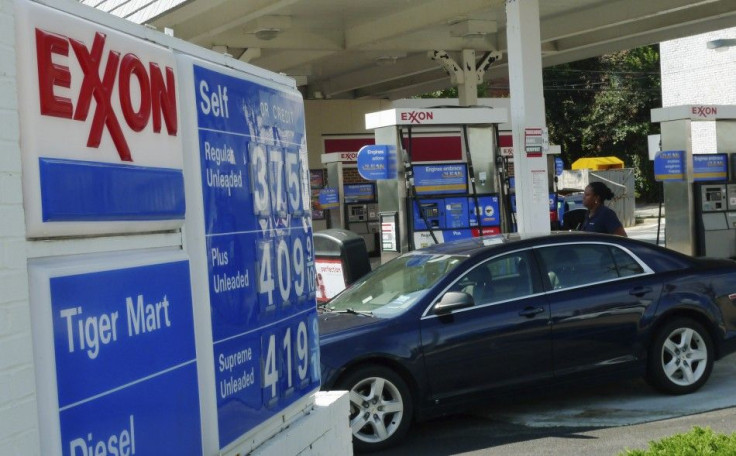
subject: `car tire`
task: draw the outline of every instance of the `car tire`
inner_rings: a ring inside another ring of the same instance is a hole
[[[700,388],[708,379],[712,371],[715,355],[710,334],[702,325],[690,319],[681,318],[671,321],[660,328],[649,350],[648,369],[648,379],[650,384],[661,391],[670,394],[685,394],[693,392]]]
[[[375,365],[367,365],[359,368],[349,373],[338,382],[336,389],[343,389],[349,391],[350,409],[350,425],[353,436],[353,446],[356,452],[369,452],[378,451],[394,445],[402,439],[411,425],[413,409],[411,394],[405,381],[396,373],[387,367]]]

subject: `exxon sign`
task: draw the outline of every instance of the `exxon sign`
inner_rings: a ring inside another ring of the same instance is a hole
[[[152,121],[154,133],[161,133],[161,117],[165,119],[167,133],[175,136],[177,132],[177,117],[174,69],[167,66],[163,72],[157,62],[149,62],[148,69],[134,53],[127,53],[121,57],[121,53],[111,49],[105,52],[106,34],[95,32],[91,48],[87,47],[84,42],[36,28],[35,32],[41,114],[82,121],[86,121],[90,112],[90,107],[93,96],[96,105],[87,142],[88,147],[96,148],[100,145],[103,129],[107,130],[122,161],[133,161],[116,110],[112,107],[111,99],[116,82],[120,109],[123,119],[134,132],[141,132]],[[56,94],[55,89],[71,86],[72,76],[69,66],[54,63],[54,59],[70,58],[70,47],[83,74],[80,90],[77,94],[76,104],[69,98]],[[103,70],[101,63],[106,52],[106,63]]]
[[[133,36],[30,2],[20,2],[17,13],[18,73],[27,233],[31,237],[131,232],[179,226],[185,214],[176,61],[170,50]]]

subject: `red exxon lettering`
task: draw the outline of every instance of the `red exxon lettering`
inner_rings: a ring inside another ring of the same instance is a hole
[[[411,123],[420,123],[426,120],[433,120],[434,116],[434,112],[420,111],[413,111],[409,112],[401,112],[401,120],[407,120]]]
[[[109,133],[121,159],[125,161],[132,161],[130,150],[116,113],[111,102],[116,80],[118,81],[118,94],[123,119],[133,131],[140,132],[148,125],[149,119],[153,118],[153,132],[160,133],[163,119],[169,135],[176,136],[178,129],[175,80],[172,67],[165,67],[165,78],[158,64],[150,61],[148,69],[135,54],[127,53],[121,59],[119,51],[109,50],[103,72],[100,80],[106,37],[104,33],[97,32],[89,50],[83,42],[36,28],[36,43],[41,114],[86,122],[93,97],[96,105],[87,143],[88,147],[98,148],[105,126]],[[72,75],[69,67],[53,62],[53,55],[68,57],[70,45],[73,51],[83,75],[82,81],[75,107],[71,99],[55,95],[54,87],[70,88]],[[136,109],[130,83],[135,78],[140,91],[140,104]]]
[[[717,115],[717,107],[711,106],[694,106],[690,109],[692,114],[700,117],[706,117],[713,116]]]

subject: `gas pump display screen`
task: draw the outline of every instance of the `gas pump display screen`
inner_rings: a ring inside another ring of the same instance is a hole
[[[430,204],[426,205],[422,205],[422,210],[424,214],[425,217],[430,218],[434,218],[439,216],[439,210],[436,204]]]
[[[726,186],[724,183],[719,185],[709,185],[701,187],[701,207],[703,212],[721,211],[727,209]]]

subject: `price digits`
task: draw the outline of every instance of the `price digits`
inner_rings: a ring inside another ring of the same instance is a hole
[[[253,199],[253,209],[255,215],[263,216],[267,216],[271,214],[270,195],[268,181],[268,160],[266,146],[251,141],[249,145],[249,152],[251,180]]]
[[[309,233],[306,238],[306,264],[305,269],[307,288],[307,297],[312,298],[316,296],[316,271],[314,261],[314,255],[312,243],[312,237]]]
[[[269,151],[269,160],[268,165],[269,183],[268,187],[271,191],[271,199],[273,206],[273,214],[283,218],[287,213],[287,203],[286,188],[284,180],[284,153],[278,148],[272,147]]]
[[[297,215],[302,215],[301,192],[300,167],[299,162],[298,149],[285,150],[286,160],[286,174],[290,213]]]
[[[262,378],[262,387],[268,400],[275,399],[279,393],[278,389],[279,378],[283,379],[285,388],[282,393],[308,381],[310,359],[309,346],[310,338],[306,321],[300,321],[296,328],[288,327],[277,339],[277,334],[264,334],[264,349],[265,357],[261,363],[263,367]]]
[[[302,236],[294,234],[289,244],[287,237],[279,237],[272,240],[258,241],[257,246],[257,260],[256,264],[257,276],[257,290],[263,306],[267,308],[277,304],[300,300],[304,298],[313,296],[315,292],[315,274],[312,241],[311,236]],[[280,301],[275,301],[275,296],[280,297]]]

